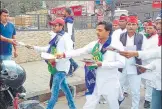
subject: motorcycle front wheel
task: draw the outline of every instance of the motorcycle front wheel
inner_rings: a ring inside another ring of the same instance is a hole
[[[0,100],[0,109],[7,109],[8,107],[4,100]]]

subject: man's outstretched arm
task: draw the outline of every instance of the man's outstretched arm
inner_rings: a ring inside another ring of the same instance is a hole
[[[0,41],[2,41],[10,43],[14,45],[18,44],[16,43],[16,39],[10,39],[5,37],[1,35],[0,36]]]
[[[161,47],[159,47],[157,48],[152,50],[144,51],[122,51],[118,52],[120,53],[120,55],[127,57],[125,58],[137,57],[143,60],[151,59],[152,58],[161,58]]]

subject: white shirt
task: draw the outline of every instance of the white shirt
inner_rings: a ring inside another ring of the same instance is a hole
[[[127,39],[126,46],[134,46],[134,36],[130,37],[127,35]]]
[[[161,58],[161,46],[154,49],[145,51],[138,51],[138,58],[142,59],[143,60],[152,59]]]
[[[144,38],[142,48],[142,50],[147,51],[145,50],[150,50],[154,49],[158,47],[158,34],[156,34],[150,37],[151,38],[146,38],[144,35]],[[152,78],[155,74],[154,75],[154,71],[152,72],[146,72],[142,74],[141,73],[142,78],[150,80],[152,80]],[[142,65],[147,65],[151,63],[151,62],[155,60],[156,59],[149,59],[145,60],[142,60]]]
[[[52,40],[54,35],[55,37],[56,35],[56,33],[52,31],[50,31],[49,34],[51,37]]]
[[[147,51],[138,51],[138,55],[140,55],[137,57],[143,60],[152,59],[156,59],[153,61],[148,65],[146,65],[146,68],[154,69],[155,67],[155,72],[156,72],[154,77],[153,75],[153,87],[157,89],[157,90],[161,90],[161,47],[161,46],[154,49]]]
[[[67,23],[67,27],[68,33],[71,37],[72,36],[72,32],[73,28],[72,30],[73,26],[73,23]]]
[[[127,30],[128,29],[121,30],[123,29],[118,29],[114,31],[112,35],[112,39],[114,43],[115,42],[117,44],[119,45],[117,46],[122,46],[124,49],[124,47],[120,40],[120,36],[121,34],[126,32]],[[118,74],[122,73],[118,71]]]
[[[124,67],[125,63],[125,58],[117,53],[112,51],[105,51],[107,52],[103,55],[103,59],[102,66],[97,68],[96,73],[96,84],[95,88],[97,88],[97,94],[102,95],[108,95],[109,92],[112,86],[113,87],[119,88],[120,86],[118,75],[118,68],[120,68]],[[90,54],[93,48],[97,42],[98,41],[94,41],[82,48],[71,51],[65,53],[66,57],[70,57],[79,56],[83,54]],[[119,46],[116,42],[112,41],[110,45],[111,46],[116,48],[120,50],[124,50],[123,46]],[[100,43],[100,49],[102,45]]]
[[[123,29],[118,29],[114,31],[112,35],[112,38],[115,40],[119,40],[120,42],[120,36],[121,34],[126,32],[127,30],[128,29],[121,30]]]
[[[56,49],[57,49],[57,53],[61,53],[72,50],[73,48],[73,43],[68,33],[65,32],[65,33],[60,39],[58,42]],[[70,67],[70,63],[69,59],[61,59],[57,61],[56,64],[56,69],[59,71],[66,71],[64,72],[68,73]],[[50,46],[50,45],[44,47],[34,46],[34,50],[38,51],[39,52],[47,52]],[[50,37],[53,38],[55,37],[54,34]]]
[[[126,58],[125,57],[126,63],[126,64],[125,68],[124,68],[122,73],[131,74],[137,74],[137,70],[136,66],[133,65],[136,64],[135,57],[133,57],[128,59]],[[136,46],[134,44],[134,36],[130,37],[127,35],[127,40],[125,50],[131,50],[128,48],[135,48],[136,51]]]
[[[151,64],[146,65],[146,68],[152,69],[154,71],[150,73],[153,73],[152,79],[151,86],[158,90],[161,90],[161,80],[162,82],[161,75],[162,75],[161,70],[161,59],[155,59],[155,60],[150,63]]]
[[[155,48],[158,47],[158,34],[156,34],[152,36],[149,38],[145,38],[147,37],[143,36],[143,41],[142,50],[150,50]]]

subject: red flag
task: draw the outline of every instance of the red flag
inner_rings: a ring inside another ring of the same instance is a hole
[[[152,8],[160,8],[161,9],[162,2],[159,0],[154,0],[152,4]]]

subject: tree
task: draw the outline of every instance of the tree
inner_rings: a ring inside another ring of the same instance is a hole
[[[19,0],[18,4],[20,9],[20,13],[23,14],[27,13],[25,12],[35,11],[41,9],[42,4],[41,0]]]
[[[2,4],[2,8],[5,8],[9,10],[11,16],[13,16],[21,14],[25,14],[26,12],[35,11],[41,9],[42,5],[42,0],[1,0]]]

